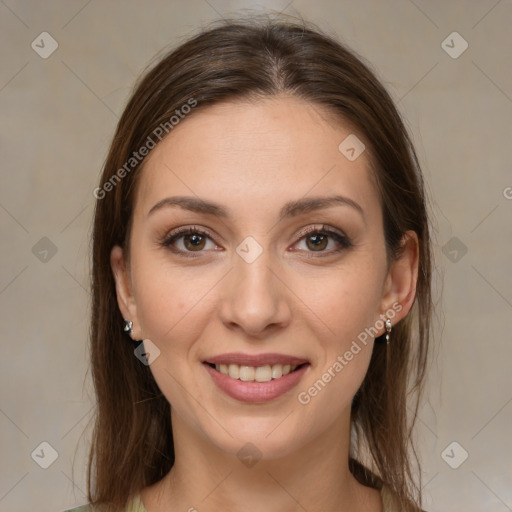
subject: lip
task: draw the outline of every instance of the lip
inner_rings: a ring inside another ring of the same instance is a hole
[[[239,401],[249,403],[264,403],[275,399],[283,395],[297,385],[301,379],[308,370],[310,364],[305,364],[294,371],[277,379],[273,379],[268,382],[247,382],[231,378],[213,368],[205,361],[203,366],[219,389],[232,398]],[[236,363],[232,360],[232,364],[244,364],[242,363]],[[260,364],[255,366],[262,366]]]
[[[235,364],[254,367],[277,364],[283,364],[300,365],[310,362],[306,359],[283,354],[273,353],[254,354],[254,355],[239,353],[227,353],[210,357],[204,360],[203,363],[222,364]]]

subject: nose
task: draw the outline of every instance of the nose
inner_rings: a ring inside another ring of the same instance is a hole
[[[262,338],[271,332],[285,327],[290,323],[291,313],[289,298],[286,287],[269,265],[270,261],[262,254],[256,261],[249,263],[235,255],[234,269],[229,273],[227,282],[224,283],[220,311],[220,317],[225,326],[233,330],[238,330],[253,338]]]

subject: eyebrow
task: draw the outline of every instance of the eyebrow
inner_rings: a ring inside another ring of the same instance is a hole
[[[349,198],[338,195],[325,197],[316,197],[304,198],[287,202],[280,210],[279,220],[300,215],[306,213],[335,206],[347,206],[355,210],[365,219],[364,209],[357,202]],[[157,211],[167,207],[178,207],[196,213],[211,215],[221,218],[229,218],[229,212],[222,206],[216,203],[206,200],[198,198],[183,196],[174,196],[165,198],[156,203],[148,212],[148,217]]]

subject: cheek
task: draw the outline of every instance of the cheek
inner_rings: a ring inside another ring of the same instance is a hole
[[[298,291],[297,295],[303,299],[312,320],[322,327],[326,335],[319,339],[326,339],[328,345],[332,345],[341,350],[349,340],[356,338],[358,334],[373,325],[378,316],[382,290],[382,273],[378,269],[379,265],[354,265],[348,263],[342,267],[335,269],[318,276],[314,279],[307,277],[301,277],[297,279]]]
[[[375,291],[369,282],[360,288],[361,280],[346,279],[331,279],[323,294],[318,293],[311,297],[311,309],[315,314],[309,314],[309,329],[317,343],[316,355],[317,363],[313,368],[310,376],[301,387],[296,399],[305,409],[305,414],[312,414],[323,420],[319,424],[330,424],[335,422],[342,410],[350,410],[351,403],[367,372],[373,349],[373,338],[364,330],[375,324],[375,312],[379,302],[375,300]]]
[[[214,310],[214,287],[219,278],[214,272],[202,272],[195,269],[177,268],[169,264],[168,260],[150,255],[139,254],[138,264],[132,272],[133,283],[137,305],[137,317],[140,323],[144,338],[150,340],[158,347],[160,354],[149,367],[159,388],[172,406],[186,415],[189,408],[187,394],[183,391],[190,388],[191,371],[197,364],[197,341],[206,328]],[[197,390],[194,396],[200,397]]]
[[[157,257],[141,252],[132,272],[133,284],[137,307],[137,316],[145,337],[151,339],[164,349],[171,349],[170,340],[179,340],[185,344],[188,339],[192,339],[194,334],[200,331],[201,322],[200,318],[205,315],[205,311],[211,308],[211,299],[207,292],[213,289],[218,278],[214,272],[201,272],[194,268],[189,269],[179,268],[170,264],[165,255]]]
[[[349,407],[352,399],[363,380],[366,374],[373,350],[373,339],[368,330],[372,328],[378,319],[381,294],[381,285],[385,264],[374,257],[367,260],[362,256],[348,261],[346,265],[317,278],[313,281],[307,278],[301,278],[300,297],[307,297],[305,301],[309,330],[317,341],[317,364],[308,381],[300,390],[304,395],[298,401],[302,404],[316,400],[315,410],[322,410],[325,415],[334,419],[340,408]]]

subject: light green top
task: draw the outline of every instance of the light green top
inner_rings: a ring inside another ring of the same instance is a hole
[[[142,502],[138,494],[133,500],[129,502],[124,512],[147,512],[147,511]],[[64,511],[65,512],[93,512],[95,511],[94,507],[89,504],[87,504],[75,508]]]
[[[387,486],[383,486],[381,490],[381,494],[383,505],[383,512],[399,512],[399,508],[397,508],[393,495]],[[124,512],[147,512],[138,494],[133,500],[129,502]],[[94,512],[94,508],[90,505],[84,505],[65,511],[66,512]]]

